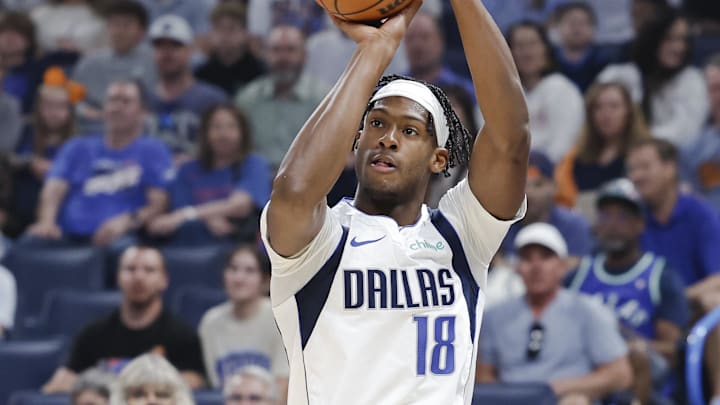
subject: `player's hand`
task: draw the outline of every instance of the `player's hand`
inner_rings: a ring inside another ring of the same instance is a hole
[[[126,233],[131,229],[132,221],[131,215],[126,213],[116,216],[105,221],[95,233],[92,239],[93,244],[97,246],[106,246]]]
[[[37,222],[29,227],[28,234],[35,237],[46,239],[59,240],[62,236],[62,232],[59,226],[55,222],[51,223]]]
[[[408,26],[424,1],[421,0],[412,0],[411,4],[395,15],[389,18],[378,28],[366,24],[344,20],[335,16],[331,17],[336,26],[352,39],[355,43],[372,42],[377,41],[384,43],[391,41],[396,48],[403,39]]]
[[[150,222],[148,226],[148,230],[150,234],[158,236],[166,236],[176,231],[184,221],[185,219],[181,211],[175,211],[175,212],[159,216]]]

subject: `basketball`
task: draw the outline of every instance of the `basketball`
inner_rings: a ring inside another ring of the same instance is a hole
[[[316,0],[316,2],[331,14],[340,18],[347,20],[359,22],[376,22],[396,14],[410,4],[413,0]]]

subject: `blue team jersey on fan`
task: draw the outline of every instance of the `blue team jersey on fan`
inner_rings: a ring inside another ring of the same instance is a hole
[[[585,293],[598,299],[612,310],[623,324],[645,338],[654,340],[655,336],[654,322],[656,318],[656,312],[661,300],[661,289],[660,282],[663,272],[666,268],[665,259],[646,252],[631,269],[621,273],[610,273],[604,268],[605,256],[599,255],[593,258],[584,258],[571,284],[570,289]]]
[[[65,180],[68,184],[68,190],[58,216],[58,223],[65,235],[72,236],[91,236],[104,221],[120,214],[136,211],[146,204],[146,192],[149,187],[166,188],[172,178],[172,158],[167,147],[158,140],[140,136],[122,149],[109,149],[101,135],[73,138],[60,149],[47,177]]]

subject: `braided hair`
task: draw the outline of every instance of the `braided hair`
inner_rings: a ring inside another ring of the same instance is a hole
[[[449,153],[449,160],[444,170],[444,176],[449,178],[450,174],[448,169],[460,165],[465,165],[468,163],[474,142],[474,134],[471,134],[463,125],[451,105],[444,91],[435,85],[413,78],[401,75],[389,75],[381,78],[371,98],[382,88],[388,84],[396,80],[408,80],[417,82],[423,84],[430,90],[440,103],[443,109],[449,130],[449,134],[448,139],[445,145],[438,145],[447,149]],[[362,130],[367,115],[373,107],[375,103],[368,103],[362,119],[360,129]],[[432,114],[429,116],[429,129],[434,133],[434,126]]]

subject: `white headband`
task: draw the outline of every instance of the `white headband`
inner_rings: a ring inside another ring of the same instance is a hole
[[[431,115],[433,119],[434,127],[439,147],[444,147],[449,136],[449,130],[446,117],[442,106],[439,101],[427,86],[421,83],[409,80],[399,79],[391,82],[383,87],[374,95],[370,101],[371,103],[384,98],[396,96],[400,97],[404,97],[416,102],[428,111]]]

